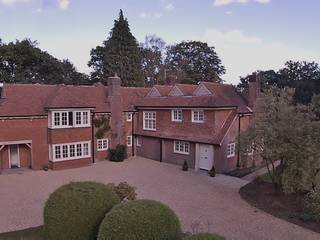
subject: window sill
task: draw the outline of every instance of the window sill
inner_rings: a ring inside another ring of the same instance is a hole
[[[190,155],[190,153],[181,152],[175,151],[174,152],[175,154],[188,155]]]
[[[107,151],[109,149],[107,148],[103,149],[97,149],[98,152]]]
[[[143,128],[144,131],[156,131],[156,129],[151,129]]]

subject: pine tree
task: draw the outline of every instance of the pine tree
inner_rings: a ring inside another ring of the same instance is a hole
[[[142,58],[140,49],[137,41],[130,31],[128,20],[124,18],[122,10],[120,10],[119,18],[114,21],[114,26],[110,33],[110,37],[103,43],[103,46],[98,46],[94,49],[91,50],[91,59],[88,65],[94,69],[90,77],[97,82],[101,78],[105,78],[112,76],[116,73],[121,77],[123,86],[142,86],[144,82],[142,72]]]

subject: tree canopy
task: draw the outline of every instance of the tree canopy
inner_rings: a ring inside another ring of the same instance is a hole
[[[72,63],[68,60],[60,61],[48,53],[38,48],[38,43],[29,39],[25,39],[21,41],[17,40],[14,42],[10,42],[7,44],[0,42],[0,79],[5,82],[12,83],[32,83],[55,84],[63,83],[68,84],[88,84],[89,80],[86,75],[78,72],[77,71]]]
[[[158,84],[163,82],[163,72],[164,68],[163,63],[163,57],[165,53],[166,47],[165,49],[166,44],[163,39],[160,38],[155,35],[146,36],[144,43],[141,43],[142,59],[142,68],[144,76],[145,81],[145,85],[147,85],[151,86],[155,84]]]
[[[221,60],[216,52],[214,47],[209,47],[207,43],[203,42],[195,41],[184,41],[180,43],[169,47],[166,55],[165,64],[167,69],[176,71],[178,74],[178,80],[183,83],[188,83],[195,84],[201,81],[222,82],[220,76],[226,73],[225,67],[222,64]]]
[[[102,46],[98,46],[90,51],[91,58],[87,66],[94,68],[90,78],[94,81],[99,81],[100,79],[104,79],[117,73],[121,77],[123,86],[142,86],[144,82],[142,71],[142,58],[140,49],[137,41],[130,31],[128,20],[124,18],[122,10],[120,10],[119,17],[118,19],[114,21],[114,26],[111,31],[108,39],[103,42]]]
[[[273,70],[263,71],[257,71],[260,73],[262,82],[262,89],[265,89],[269,87],[276,86],[280,88],[290,87],[295,89],[294,98],[295,103],[309,104],[311,101],[314,94],[320,94],[320,68],[319,64],[314,62],[298,61],[288,61],[283,68],[281,68],[277,73]],[[240,82],[238,85],[238,89],[243,93],[247,94],[248,88],[249,76],[240,78]]]
[[[293,99],[294,89],[287,89],[271,88],[266,90],[258,100],[256,105],[255,118],[255,124],[251,126],[247,132],[241,134],[240,141],[240,151],[247,152],[248,146],[252,146],[256,154],[262,158],[269,167],[269,173],[274,184],[277,188],[282,189],[286,192],[302,192],[309,191],[320,184],[319,178],[320,166],[320,121],[315,117],[317,113],[319,97],[314,97],[314,104],[307,106],[293,104]],[[276,170],[275,163],[279,159],[280,165]]]

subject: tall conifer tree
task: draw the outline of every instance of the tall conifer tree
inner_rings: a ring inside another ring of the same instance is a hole
[[[95,70],[91,74],[92,79],[97,81],[101,78],[105,78],[112,76],[116,73],[121,77],[123,86],[142,86],[144,82],[142,71],[142,55],[137,41],[130,31],[128,20],[124,18],[122,10],[120,10],[119,17],[118,19],[114,21],[114,26],[110,33],[110,37],[105,41],[104,41],[102,46],[98,46],[94,49],[91,50],[91,60],[87,64]]]

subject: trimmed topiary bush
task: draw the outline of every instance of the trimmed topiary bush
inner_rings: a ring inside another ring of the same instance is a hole
[[[63,186],[59,188],[49,196],[44,209],[44,234],[46,240],[92,240],[96,239],[100,223],[103,219],[106,213],[110,211],[112,207],[119,203],[120,199],[113,190],[113,189],[103,184],[92,182],[75,182]]]
[[[223,240],[226,238],[216,235],[217,234],[203,233],[199,233],[201,234],[196,234],[191,236],[185,239],[188,240]]]
[[[117,194],[121,201],[124,200],[135,200],[137,196],[137,194],[135,191],[135,187],[134,187],[130,185],[126,182],[121,182],[117,185],[113,184],[115,183],[110,183],[106,185],[110,187],[115,191],[116,195]]]
[[[182,240],[182,234],[179,220],[173,211],[168,207],[160,202],[149,200],[136,200],[122,203],[114,207],[106,216],[99,228],[98,240],[109,240],[113,239],[122,240],[145,240],[149,239],[156,240]]]

